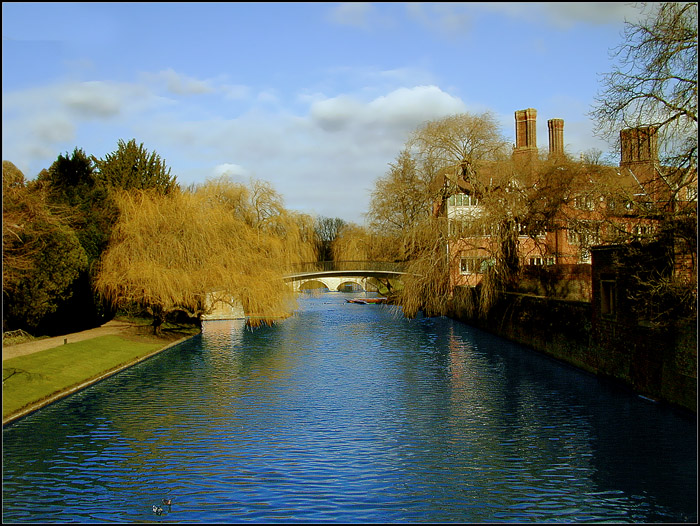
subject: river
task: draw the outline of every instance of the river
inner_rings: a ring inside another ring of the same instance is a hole
[[[3,428],[3,522],[581,522],[697,522],[697,430],[695,417],[648,400],[515,344],[447,318],[404,319],[393,306],[348,304],[345,299],[363,294],[330,293],[301,297],[299,312],[274,326],[248,331],[240,321],[205,321],[202,334],[93,386]]]

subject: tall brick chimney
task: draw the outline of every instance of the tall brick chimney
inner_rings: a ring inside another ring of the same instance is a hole
[[[536,122],[537,112],[534,108],[529,108],[524,110],[518,110],[515,112],[516,130],[516,149],[536,149]]]
[[[658,155],[658,141],[657,128],[653,126],[646,126],[620,130],[621,156],[620,167],[629,169],[645,190],[646,195],[654,199],[658,199],[664,189],[663,180],[657,175]]]
[[[550,157],[563,155],[564,151],[564,142],[563,133],[564,123],[563,119],[548,119],[549,143],[549,155]]]
[[[537,111],[531,107],[527,109],[515,111],[516,137],[516,145],[513,154],[513,159],[526,163],[530,163],[537,158],[536,131],[536,121]]]
[[[657,163],[658,159],[658,140],[656,127],[652,126],[625,129],[620,131],[621,153],[621,159],[620,166],[630,166],[637,164]]]

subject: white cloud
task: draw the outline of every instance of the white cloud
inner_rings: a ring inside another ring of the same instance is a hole
[[[245,168],[237,164],[231,163],[223,163],[214,167],[212,171],[215,177],[230,177],[234,179],[246,179],[250,176],[250,172]]]
[[[462,112],[466,110],[466,106],[461,100],[446,93],[436,86],[419,86],[412,88],[400,88],[384,96],[379,97],[367,105],[368,114],[390,124],[405,128],[413,128],[425,121],[442,117],[451,114]]]
[[[43,168],[47,168],[63,150],[86,146],[74,144],[76,140],[96,141],[94,134],[84,134],[85,126],[92,122],[101,132],[124,123],[128,125],[170,106],[173,101],[160,97],[141,84],[94,81],[90,82],[61,82],[34,88],[3,93],[3,154],[7,156],[31,178]],[[107,152],[122,137],[114,136],[110,147],[100,148]]]
[[[468,3],[408,3],[406,6],[407,14],[413,19],[434,32],[449,37],[453,37],[461,35],[470,29],[473,17],[473,6]]]
[[[323,130],[334,131],[353,126],[384,126],[397,127],[407,131],[427,120],[444,116],[448,114],[465,111],[466,107],[462,101],[444,92],[435,86],[418,86],[411,88],[400,88],[366,103],[362,102],[351,96],[345,95],[314,102],[311,106],[310,116]]]
[[[28,122],[30,133],[38,138],[40,144],[51,144],[65,142],[72,140],[75,136],[75,126],[67,116],[59,111],[53,113],[37,116],[32,120]]]
[[[115,116],[120,112],[123,102],[123,93],[116,85],[103,82],[88,82],[66,85],[61,91],[61,99],[65,106],[77,113],[84,118],[102,118]]]
[[[256,99],[259,102],[269,104],[279,103],[279,98],[275,90],[263,90],[257,94]]]
[[[558,29],[567,29],[577,24],[603,25],[608,24],[621,24],[625,19],[634,20],[639,16],[639,10],[629,3],[611,2],[488,2],[472,3],[456,2],[452,3],[437,2],[433,3],[407,3],[406,13],[413,19],[434,32],[448,37],[461,36],[469,31],[482,12],[494,12],[518,20],[533,22],[543,22]]]
[[[405,143],[411,131],[426,120],[466,110],[464,102],[434,85],[392,88],[370,98],[366,94],[378,92],[376,85],[330,98],[318,92],[308,95],[294,113],[283,109],[274,91],[260,90],[260,96],[246,99],[251,105],[245,112],[228,111],[227,116],[216,109],[230,105],[230,86],[218,81],[208,82],[214,106],[202,106],[202,100],[173,95],[164,82],[152,82],[155,77],[142,76],[134,83],[99,82],[89,83],[59,83],[42,88],[3,95],[3,153],[30,177],[51,164],[59,153],[81,147],[89,154],[100,156],[114,150],[118,139],[135,138],[164,159],[183,185],[202,182],[208,177],[226,175],[244,180],[252,177],[268,181],[284,196],[286,205],[292,209],[359,222],[368,205],[369,193],[376,179],[384,174]],[[397,72],[387,72],[387,76],[398,82]],[[374,78],[381,85],[382,72],[375,72]],[[250,95],[249,90],[242,88],[241,95]]]
[[[299,102],[321,101],[333,96],[352,93],[364,100],[380,96],[397,89],[408,86],[422,86],[438,84],[438,80],[431,71],[429,65],[422,66],[430,60],[424,58],[412,59],[412,66],[381,68],[375,65],[330,67],[323,71],[323,77],[321,81],[305,87],[303,91],[297,95]]]
[[[311,107],[310,116],[322,128],[327,131],[336,131],[345,127],[357,119],[364,109],[362,103],[350,96],[342,95],[337,97],[314,102]]]
[[[329,13],[329,18],[332,22],[343,25],[360,28],[367,28],[370,24],[370,15],[374,12],[374,8],[371,3],[365,2],[350,2],[337,4]]]
[[[578,23],[585,23],[593,25],[618,24],[626,19],[635,19],[640,11],[629,3],[611,2],[547,2],[540,4],[548,19],[554,26],[565,29]]]
[[[223,95],[225,99],[234,100],[240,100],[249,99],[251,91],[250,87],[243,85],[221,85],[219,88]]]
[[[178,73],[171,69],[167,69],[152,75],[145,76],[155,81],[163,81],[167,89],[172,93],[178,95],[194,95],[210,93],[213,91],[209,81],[200,80]]]

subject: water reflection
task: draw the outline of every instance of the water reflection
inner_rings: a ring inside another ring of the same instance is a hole
[[[3,517],[6,522],[76,521],[153,521],[151,507],[167,494],[175,497],[173,505],[157,520],[187,522],[275,521],[370,522],[694,521],[696,517],[696,421],[601,383],[595,378],[500,339],[446,319],[402,319],[388,306],[346,304],[345,295],[331,293],[301,300],[303,311],[275,326],[250,332],[241,321],[207,322],[200,336],[7,427],[3,432]]]

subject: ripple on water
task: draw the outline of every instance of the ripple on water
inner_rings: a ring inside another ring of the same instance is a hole
[[[273,327],[249,332],[240,322],[210,322],[199,336],[69,398],[21,420],[3,430],[3,518],[11,522],[151,522],[155,518],[150,507],[169,494],[175,502],[157,520],[184,522],[611,522],[694,522],[697,489],[695,423],[628,395],[609,391],[593,378],[497,338],[443,318],[403,320],[388,307],[344,304],[345,295],[330,294],[301,300],[302,312]]]

